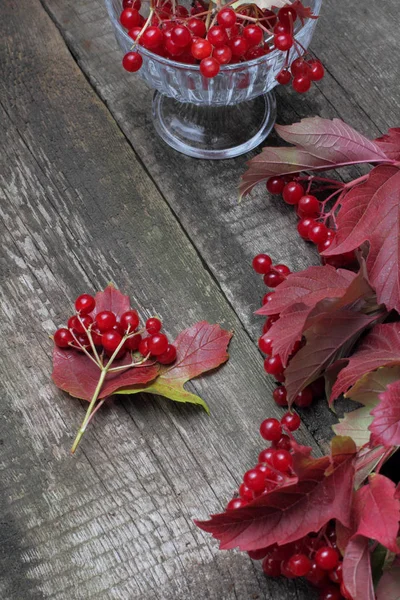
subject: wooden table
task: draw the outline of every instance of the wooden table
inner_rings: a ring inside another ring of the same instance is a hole
[[[211,599],[215,600],[282,599],[304,600],[312,595],[301,583],[267,580],[245,554],[218,551],[216,542],[195,527],[192,520],[220,510],[237,486],[241,474],[253,464],[261,445],[257,431],[261,419],[280,413],[271,400],[272,383],[264,375],[256,341],[261,324],[253,314],[265,290],[249,266],[253,255],[262,250],[296,270],[316,261],[316,254],[296,237],[294,213],[259,187],[249,200],[237,204],[236,184],[249,156],[222,162],[197,161],[174,152],[155,136],[150,117],[151,91],[136,77],[122,72],[119,53],[101,0],[2,0],[0,6],[1,50],[1,266],[0,367],[1,371],[0,592],[1,600]],[[97,416],[75,458],[68,454],[71,442],[84,413],[84,404],[57,390],[50,380],[52,344],[48,337],[68,316],[74,298],[83,291],[93,292],[111,281],[131,296],[134,303],[161,314],[171,335],[201,318],[236,330],[229,363],[212,376],[196,380],[191,387],[210,404],[211,418],[198,409],[147,396],[112,400]],[[288,123],[310,115],[338,116],[371,137],[399,125],[398,62],[398,9],[396,0],[384,2],[326,2],[312,48],[327,66],[327,77],[303,98],[285,89],[278,91],[278,123]],[[303,441],[312,444],[317,452],[325,451],[333,417],[322,401],[304,413]]]

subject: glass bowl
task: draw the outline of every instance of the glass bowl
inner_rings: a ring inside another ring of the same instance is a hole
[[[173,148],[187,155],[198,158],[217,159],[229,158],[246,153],[258,145],[267,137],[274,125],[276,116],[276,103],[273,88],[277,85],[276,76],[284,66],[285,53],[274,50],[269,54],[253,60],[235,64],[222,65],[219,74],[211,80],[202,76],[198,65],[188,65],[159,56],[140,46],[138,48],[144,63],[138,73],[155,90],[152,109],[153,122],[156,130],[162,139]],[[122,0],[105,0],[106,5],[117,41],[124,54],[132,48],[133,41],[118,21],[122,8]],[[309,47],[317,20],[309,19],[295,33],[296,40],[305,48]],[[309,0],[303,3],[311,7],[315,15],[319,14],[322,0]],[[292,48],[290,61],[297,57],[296,51]]]

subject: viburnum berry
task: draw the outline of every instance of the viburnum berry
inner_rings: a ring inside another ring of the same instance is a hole
[[[305,75],[307,74],[309,70],[309,66],[307,62],[301,57],[297,57],[291,64],[290,68],[293,75],[294,76]]]
[[[319,598],[319,600],[342,600],[343,597],[339,589],[340,588],[335,587],[331,585],[331,586],[323,588],[320,593]]]
[[[287,391],[285,386],[279,386],[274,390],[273,394],[273,398],[275,402],[278,406],[284,407],[288,406],[287,395]]]
[[[272,458],[275,452],[275,450],[271,448],[267,448],[263,450],[259,454],[258,458],[258,462],[261,463],[265,463],[271,465],[272,463]]]
[[[256,46],[260,44],[263,39],[263,32],[259,26],[250,24],[243,28],[243,35],[250,47],[251,46]]]
[[[288,561],[288,568],[294,575],[298,577],[302,577],[308,574],[311,568],[312,564],[310,559],[304,554],[294,554]]]
[[[170,364],[176,360],[177,355],[177,351],[175,346],[169,343],[165,352],[157,356],[157,361],[162,364],[166,365]]]
[[[141,7],[141,0],[123,0],[122,6],[123,4],[123,9],[128,8],[134,8],[139,11]]]
[[[161,46],[164,40],[164,35],[160,28],[153,26],[149,26],[143,33],[140,39],[140,44],[144,47],[151,50]],[[173,35],[176,28],[172,32],[171,36],[175,44],[177,42],[173,39]],[[190,34],[186,28],[185,29],[188,33],[190,39],[188,43],[192,40]]]
[[[333,242],[333,238],[327,238],[324,242],[317,244],[317,249],[320,254],[321,254],[330,247]]]
[[[193,17],[188,20],[187,25],[188,28],[194,36],[198,36],[196,37],[203,38],[206,34],[206,26],[204,21],[198,18]]]
[[[92,317],[84,314],[85,315],[83,315],[76,319],[75,323],[75,327],[74,327],[77,332],[81,334],[85,334],[89,327],[92,325],[93,321]]]
[[[130,332],[130,333],[134,332],[137,328],[139,324],[139,317],[137,311],[133,310],[130,310],[123,313],[120,318],[120,322],[121,326],[125,332]]]
[[[304,218],[299,221],[297,228],[298,232],[303,239],[309,241],[309,232],[312,227],[317,224],[315,220],[311,218]]]
[[[223,26],[221,27],[229,28],[233,27],[236,22],[237,19],[235,11],[231,8],[230,7],[226,7],[224,8],[218,12],[217,19],[218,25]]]
[[[200,64],[200,71],[204,77],[208,78],[212,78],[216,76],[219,72],[220,68],[220,63],[216,59],[212,57],[208,57],[203,59]]]
[[[280,34],[274,36],[274,47],[281,51],[286,51],[288,50],[293,46],[294,40],[291,34],[289,33],[278,33]]]
[[[140,16],[138,11],[134,8],[125,8],[121,13],[120,18],[120,22],[123,27],[127,29],[130,29],[140,24]]]
[[[146,329],[149,334],[154,334],[160,332],[162,328],[162,325],[161,320],[156,317],[151,317],[146,321],[145,326]]]
[[[309,76],[305,74],[304,74],[294,77],[292,84],[294,90],[299,93],[304,93],[306,92],[310,89],[311,85],[311,80]]]
[[[304,408],[310,406],[313,400],[313,395],[312,390],[310,386],[308,386],[303,390],[295,397],[294,402],[298,408]]]
[[[182,55],[184,52],[184,48],[181,47],[175,44],[171,38],[167,38],[165,44],[166,51],[172,56],[175,57]]]
[[[266,286],[273,288],[277,287],[277,286],[285,280],[285,277],[279,273],[277,272],[271,271],[267,273],[264,276],[263,280]]]
[[[211,43],[207,40],[203,39],[198,39],[193,42],[191,48],[191,53],[197,60],[201,60],[210,56],[212,51],[212,47]]]
[[[167,336],[161,333],[157,333],[149,337],[148,342],[148,347],[149,351],[152,355],[157,356],[162,355],[167,350],[168,346],[168,340]]]
[[[281,449],[283,450],[277,450],[274,454],[272,458],[272,466],[278,471],[285,473],[289,471],[293,465],[293,461],[292,456],[288,450]]]
[[[109,330],[102,335],[102,344],[105,350],[110,353],[114,352],[120,344],[122,340],[122,336],[118,331],[114,330]]]
[[[262,303],[263,306],[270,302],[273,298],[274,296],[274,292],[268,292],[263,296]]]
[[[263,473],[256,468],[255,469],[251,469],[244,474],[243,480],[247,487],[253,491],[257,492],[265,490],[265,477]]]
[[[283,560],[281,563],[281,572],[282,576],[287,578],[289,579],[293,579],[296,577],[292,572],[289,567],[288,560]]]
[[[247,553],[250,558],[254,560],[260,560],[264,558],[267,554],[268,552],[268,548],[262,548],[260,549],[249,551]]]
[[[208,32],[207,37],[210,43],[215,47],[220,47],[226,45],[228,42],[228,36],[225,29],[219,26],[212,26]]]
[[[133,28],[128,31],[128,36],[135,41],[140,33],[142,28],[139,26]]]
[[[272,338],[269,337],[268,334],[264,334],[259,338],[258,342],[258,346],[261,351],[262,352],[267,355],[271,355],[272,353]]]
[[[250,48],[246,54],[245,57],[246,60],[252,60],[260,57],[265,55],[266,54],[265,50],[261,47],[260,46],[256,47],[252,46],[254,47],[250,47]]]
[[[314,217],[319,216],[320,212],[320,203],[316,197],[312,195],[308,194],[301,197],[298,203],[297,212],[300,217]]]
[[[274,447],[277,449],[291,450],[292,446],[291,445],[291,440],[289,436],[285,434],[283,434],[280,439],[276,442],[274,442]]]
[[[333,548],[329,546],[323,546],[317,550],[315,557],[315,561],[320,568],[327,571],[331,571],[337,567],[339,563],[339,555],[337,551]]]
[[[288,24],[280,23],[282,22],[277,22],[273,29],[274,35],[285,34],[285,33],[290,34],[290,27]]]
[[[290,71],[287,69],[283,69],[277,74],[276,78],[277,82],[282,85],[286,85],[291,81],[292,77]]]
[[[342,562],[339,562],[339,563],[336,568],[329,572],[329,579],[335,583],[340,584],[343,580]]]
[[[189,13],[188,9],[185,6],[181,5],[177,5],[175,11],[175,13],[176,17],[184,19],[187,17],[188,17]],[[172,12],[172,6],[171,8],[171,14]]]
[[[54,341],[57,346],[61,348],[66,348],[70,346],[70,344],[74,342],[74,339],[70,331],[66,328],[59,328],[54,334]]]
[[[247,501],[241,498],[234,498],[236,499],[232,499],[228,504],[227,503],[226,510],[235,510],[243,507],[247,505],[248,503]]]
[[[243,499],[249,501],[253,500],[253,494],[251,489],[244,483],[242,483],[239,487],[239,497]]]
[[[302,197],[303,197],[305,192],[303,186],[299,183],[294,181],[290,181],[292,182],[287,183],[284,188],[282,193],[284,201],[288,204],[293,205],[297,205]]]
[[[318,61],[313,61],[309,63],[308,77],[313,81],[319,81],[324,77],[325,71],[323,65]]]
[[[322,223],[317,223],[311,227],[310,228],[308,234],[309,240],[315,243],[316,244],[321,244],[327,239],[328,231],[327,227]]]
[[[263,333],[266,333],[271,327],[279,318],[279,316],[277,315],[271,315],[271,316],[267,318],[263,327]]]
[[[192,42],[192,37],[190,31],[186,26],[182,25],[176,25],[171,31],[171,39],[178,47],[185,48]]]
[[[271,356],[266,358],[264,362],[264,370],[269,374],[274,376],[279,375],[283,372],[283,367],[281,359],[278,354],[274,356]]]
[[[141,55],[137,52],[129,52],[124,55],[122,62],[123,67],[126,71],[131,72],[137,72],[141,68],[143,61]]]
[[[272,194],[277,195],[282,193],[283,189],[285,186],[285,180],[281,177],[277,176],[279,177],[271,177],[267,180],[266,185],[267,190]]]
[[[273,271],[278,273],[284,277],[286,277],[291,274],[290,268],[283,264],[278,264],[273,266]]]
[[[340,586],[340,592],[344,599],[345,598],[347,600],[353,600],[353,598],[348,591],[345,586],[343,582],[342,582]]]
[[[297,17],[297,13],[296,9],[292,6],[290,5],[286,5],[279,9],[278,14],[278,16],[277,14],[279,20],[282,24],[292,26],[295,21],[296,21]]]
[[[93,311],[95,307],[95,301],[94,297],[88,294],[82,294],[76,299],[75,304],[75,308],[78,313],[83,314],[87,314]]]
[[[327,572],[323,570],[319,567],[315,561],[313,561],[309,572],[306,576],[307,581],[316,587],[321,587],[328,583]]]
[[[295,431],[299,428],[301,424],[301,420],[299,416],[295,413],[288,412],[282,417],[281,422],[282,426],[288,430],[291,431]]]
[[[270,556],[266,556],[262,563],[262,568],[264,573],[269,577],[281,577],[281,561],[277,560]]]
[[[259,274],[265,274],[269,273],[272,265],[272,261],[269,255],[265,254],[258,254],[253,258],[252,265],[253,269]]]
[[[282,435],[282,427],[278,420],[274,418],[268,418],[263,421],[260,426],[260,433],[263,439],[270,441],[275,441],[279,440]]]
[[[230,46],[232,53],[232,55],[237,57],[241,57],[245,55],[249,48],[249,46],[248,42],[245,38],[241,36],[237,36],[232,40],[230,42]]]
[[[140,345],[141,339],[142,339],[140,334],[136,334],[126,339],[125,346],[127,350],[134,351],[138,350]]]
[[[214,48],[212,52],[212,56],[221,64],[228,64],[231,60],[232,56],[232,52],[230,48],[227,46],[221,46],[223,47]]]

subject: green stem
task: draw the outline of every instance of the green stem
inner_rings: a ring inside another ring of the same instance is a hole
[[[91,415],[95,406],[97,400],[106,376],[107,374],[107,370],[102,368],[101,372],[100,377],[93,396],[88,408],[84,419],[78,432],[70,452],[73,454],[76,450],[85,431]]]

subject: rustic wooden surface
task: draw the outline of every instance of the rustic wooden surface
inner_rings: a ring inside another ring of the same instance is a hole
[[[316,257],[294,234],[294,215],[260,189],[240,206],[236,201],[236,183],[248,157],[213,163],[187,158],[172,151],[154,135],[150,119],[151,91],[136,77],[125,74],[101,0],[3,0],[0,5],[1,57],[0,107],[1,153],[1,195],[0,384],[2,408],[0,422],[0,597],[5,600],[145,599],[226,600],[268,599],[301,600],[311,597],[308,590],[295,582],[267,580],[244,554],[218,552],[216,543],[193,526],[192,519],[221,509],[237,485],[240,474],[252,464],[261,446],[256,432],[262,417],[279,413],[271,400],[272,383],[265,378],[255,341],[261,325],[252,315],[265,289],[248,267],[252,256],[263,249],[293,268],[303,268]],[[64,321],[77,294],[103,286],[111,279],[138,304],[161,313],[171,335],[203,317],[235,330],[230,362],[212,376],[197,380],[192,386],[211,407],[211,419],[195,408],[152,397],[116,400],[99,413],[74,459],[68,449],[84,412],[83,404],[58,391],[49,380],[51,344],[46,335]],[[372,137],[399,123],[397,9],[394,0],[377,9],[373,0],[352,4],[339,0],[327,3],[312,47],[329,68],[327,78],[303,99],[285,90],[278,92],[279,122],[289,122],[308,115],[339,116]],[[333,417],[322,403],[306,412],[303,441],[323,448]]]

